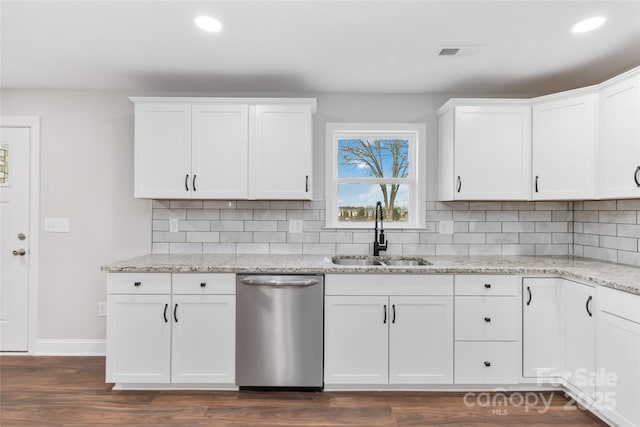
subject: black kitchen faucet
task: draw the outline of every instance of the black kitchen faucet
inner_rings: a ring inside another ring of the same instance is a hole
[[[374,232],[373,255],[378,257],[381,251],[387,251],[387,242],[385,242],[384,228],[383,223],[383,212],[382,203],[379,201],[377,201],[375,211],[375,225]],[[380,232],[378,236],[378,212],[380,216]]]

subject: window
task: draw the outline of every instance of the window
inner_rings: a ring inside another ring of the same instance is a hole
[[[423,228],[425,224],[425,207],[424,203],[426,146],[425,142],[426,126],[422,124],[377,124],[327,123],[326,226],[332,228],[369,228],[373,226],[376,202],[381,200],[383,207],[384,224],[386,228]]]

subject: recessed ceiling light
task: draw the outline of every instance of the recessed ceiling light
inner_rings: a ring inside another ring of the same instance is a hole
[[[595,16],[597,17],[592,17],[581,21],[575,24],[572,28],[572,33],[582,33],[586,32],[591,31],[601,26],[606,21],[605,17],[599,16]]]
[[[195,18],[195,24],[201,29],[210,32],[219,32],[222,27],[221,22],[216,19],[212,17],[208,16],[199,16]]]

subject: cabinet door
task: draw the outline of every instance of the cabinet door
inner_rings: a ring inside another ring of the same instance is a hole
[[[548,102],[533,106],[533,200],[568,199],[587,199],[594,198],[595,172],[596,94],[590,94],[557,101]]]
[[[631,426],[640,426],[640,362],[640,324],[617,316],[606,311],[598,311],[598,333],[597,356],[598,371],[600,375],[597,385],[597,396],[602,405],[602,412],[618,425]]]
[[[439,297],[395,296],[390,298],[389,361],[389,384],[453,384],[453,297]]]
[[[389,314],[388,297],[378,296],[326,296],[325,301],[325,365],[324,370],[325,384],[388,384],[388,325],[391,320]]]
[[[172,353],[172,372],[171,379],[173,383],[235,383],[235,295],[174,295],[171,315],[173,320]]]
[[[135,108],[135,188],[134,197],[141,198],[169,198],[182,199],[191,197],[191,105],[181,103],[136,103]]]
[[[264,199],[311,199],[312,149],[312,119],[310,107],[305,106],[277,105],[257,105],[255,109],[255,130],[253,156],[250,162],[250,171],[254,189],[253,194],[249,193],[249,198]]]
[[[171,334],[170,311],[170,295],[107,295],[107,331],[106,382],[131,383],[170,383]]]
[[[192,189],[194,198],[247,198],[248,193],[248,106],[240,104],[212,104],[210,105],[194,105],[192,111],[193,132],[192,137]]]
[[[526,106],[494,107],[455,107],[455,162],[453,180],[455,199],[461,200],[526,200],[530,198],[530,114],[530,107]]]
[[[602,198],[640,198],[640,75],[635,75],[622,81],[604,87],[600,92],[599,115],[599,133],[596,177],[597,175],[597,197]]]
[[[561,279],[551,278],[523,278],[523,377],[549,377],[559,375],[561,366],[560,321]]]
[[[591,380],[595,372],[595,319],[593,315],[595,311],[594,296],[594,288],[567,280],[562,280],[562,316],[561,320],[562,330],[561,336],[563,361],[562,366],[563,375],[566,375],[565,380],[585,393],[593,396],[596,387]]]

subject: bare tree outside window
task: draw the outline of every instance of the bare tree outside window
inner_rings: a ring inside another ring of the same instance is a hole
[[[408,174],[408,141],[403,139],[377,139],[373,140],[361,139],[340,140],[339,155],[340,164],[348,169],[357,170],[358,176],[367,176],[373,178],[406,178]],[[401,187],[399,183],[378,183],[382,194],[385,215],[386,219],[394,221],[402,220],[403,212],[396,206],[398,193]],[[406,220],[406,207],[404,210]]]

